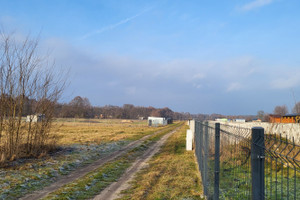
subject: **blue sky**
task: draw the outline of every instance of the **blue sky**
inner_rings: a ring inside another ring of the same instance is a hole
[[[197,113],[246,114],[256,114],[259,109],[271,113],[276,105],[286,105],[291,110],[295,101],[300,101],[300,1],[296,0],[191,0],[187,1],[181,0],[138,1],[132,0],[53,0],[49,1],[41,0],[0,0],[0,24],[7,30],[14,30],[20,37],[29,34],[35,36],[40,33],[41,52],[47,48],[58,66],[70,68],[70,84],[61,100],[67,102],[77,95],[89,98],[92,104],[101,106],[109,104],[121,106],[126,103],[143,106],[168,107],[175,111]]]

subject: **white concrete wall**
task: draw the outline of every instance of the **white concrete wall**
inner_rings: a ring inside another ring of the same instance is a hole
[[[190,129],[190,131],[191,129],[194,135],[195,132],[195,120],[190,120],[190,125],[189,123]]]
[[[287,138],[292,140],[293,136],[294,138],[296,143],[299,144],[300,144],[300,124],[296,123],[277,123],[257,122],[248,122],[244,123],[226,122],[218,122],[221,124],[225,124],[233,126],[237,126],[245,128],[262,127],[265,129],[265,133],[268,134],[280,134],[284,137],[289,137]],[[213,121],[212,121],[209,123],[218,123]]]
[[[186,150],[193,150],[194,146],[194,142],[195,126],[195,120],[188,120],[188,121],[187,125],[188,124],[190,128],[191,129],[187,130],[186,139]]]
[[[193,150],[193,134],[192,130],[187,130],[186,139],[186,150],[189,151]]]

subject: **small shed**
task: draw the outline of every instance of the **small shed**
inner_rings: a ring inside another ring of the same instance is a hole
[[[216,119],[215,120],[215,121],[220,122],[228,122],[228,119],[226,118],[218,118]]]
[[[43,114],[39,114],[35,115],[27,115],[26,120],[26,122],[40,122],[45,119],[45,115]]]
[[[235,122],[241,123],[245,123],[247,121],[244,119],[235,119]]]
[[[160,117],[148,117],[148,125],[151,126],[166,125],[168,124],[168,120],[166,118]]]

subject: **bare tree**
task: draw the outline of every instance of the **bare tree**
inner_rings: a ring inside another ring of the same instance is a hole
[[[294,113],[295,113],[299,114],[300,112],[300,102],[297,102],[294,107],[292,111]]]
[[[262,120],[264,119],[265,113],[263,110],[259,110],[257,113],[257,117]]]
[[[276,106],[274,109],[273,113],[277,115],[281,115],[282,116],[287,114],[288,113],[288,109],[286,105],[281,105],[283,106]]]
[[[18,157],[29,155],[37,155],[44,151],[46,146],[50,144],[50,131],[53,114],[53,109],[55,104],[59,98],[65,86],[65,82],[62,77],[54,73],[53,69],[54,65],[49,65],[47,59],[42,57],[37,54],[38,43],[38,39],[33,39],[28,36],[22,40],[15,38],[13,34],[8,34],[2,31],[0,33],[0,160],[3,162],[9,159],[12,160]],[[31,120],[27,123],[22,119],[24,110],[28,104],[28,99],[32,99],[31,112],[32,115],[40,114],[44,116],[42,120],[37,123]]]
[[[76,117],[84,118],[88,118],[92,117],[91,109],[92,107],[90,102],[88,98],[79,96],[77,96],[72,100],[70,101],[69,105],[73,116]]]

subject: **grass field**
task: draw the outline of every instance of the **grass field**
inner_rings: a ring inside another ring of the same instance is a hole
[[[59,139],[58,144],[62,145],[79,144],[98,144],[102,143],[113,142],[123,140],[135,140],[153,132],[163,128],[163,127],[147,127],[147,121],[142,121],[136,120],[129,122],[122,122],[122,120],[118,120],[110,119],[112,120],[86,119],[59,119],[54,122],[53,129],[58,137]]]
[[[135,121],[128,123],[124,123],[120,120],[77,120],[62,120],[60,119],[54,123],[53,134],[55,134],[59,137],[58,144],[60,147],[60,151],[51,155],[45,155],[38,159],[20,159],[11,163],[11,166],[0,170],[0,199],[15,199],[25,194],[41,188],[55,181],[57,177],[68,174],[79,167],[83,166],[96,160],[110,153],[118,150],[127,144],[131,141],[135,140],[159,130],[169,128],[167,127],[148,127],[146,121]]]

